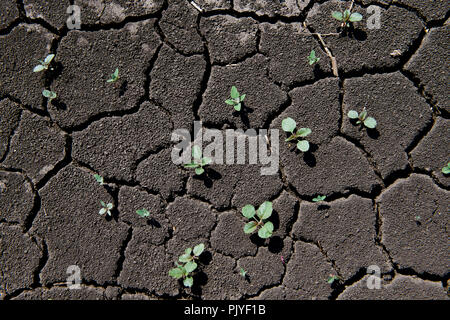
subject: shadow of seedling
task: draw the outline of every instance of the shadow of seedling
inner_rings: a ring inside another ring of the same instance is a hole
[[[57,79],[62,73],[64,68],[61,62],[58,62],[52,61],[51,65],[48,69],[46,73],[46,79],[49,81]]]
[[[363,41],[367,40],[367,34],[364,30],[356,28],[355,28],[353,24],[352,24],[348,27],[342,28],[344,27],[340,26],[337,28],[337,32],[340,33],[340,37],[347,37],[351,39],[354,39],[358,41]]]
[[[59,99],[57,98],[50,100],[49,102],[58,110],[67,110],[67,105]]]
[[[232,115],[235,117],[240,117],[241,120],[244,125],[244,129],[246,129],[250,128],[250,123],[248,115],[254,112],[254,109],[251,108],[246,106],[244,102],[242,102],[241,105],[241,110],[239,111],[233,111]]]
[[[206,188],[212,188],[214,181],[214,180],[218,180],[222,178],[222,176],[219,172],[215,170],[210,167],[205,167],[204,170],[203,174],[199,175],[195,175],[193,178],[197,180],[202,180]]]
[[[185,249],[183,254],[179,257],[175,263],[175,267],[169,271],[169,276],[177,280],[184,288],[190,288],[192,293],[200,296],[202,292],[201,287],[206,284],[208,279],[206,274],[203,272],[202,267],[209,264],[212,259],[211,253],[204,251],[205,245],[201,243],[192,248]]]
[[[122,82],[119,89],[119,97],[121,97],[125,94],[128,89],[128,81],[126,80]]]

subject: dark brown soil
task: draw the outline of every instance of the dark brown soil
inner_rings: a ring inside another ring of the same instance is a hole
[[[449,38],[449,2],[445,0],[338,0],[194,0],[204,10],[200,12],[187,0],[104,1],[84,0],[13,0],[0,2],[0,264],[0,299],[91,299],[114,300],[191,299],[351,299],[448,299],[450,178],[440,170],[450,161]],[[211,129],[280,129],[284,118],[293,117],[299,127],[311,127],[310,152],[299,153],[280,130],[280,169],[275,175],[261,176],[262,165],[209,165],[201,177],[171,161],[173,130],[184,128],[192,132],[194,120]],[[266,240],[242,232],[246,220],[239,211],[246,204],[258,205],[272,200],[274,233]],[[205,243],[192,289],[167,275],[185,248]],[[343,33],[331,12],[351,6],[365,18]],[[359,127],[347,117],[348,111],[365,109],[377,120],[376,130]],[[68,30],[66,9],[71,3],[81,8],[81,30]],[[69,290],[66,285],[68,266],[80,266],[82,281],[80,290]],[[240,113],[225,103],[233,84],[246,97]],[[381,29],[367,28],[368,6],[377,5],[381,14]],[[374,265],[380,268],[381,289],[368,289],[367,268]],[[56,54],[49,71],[33,73],[33,68],[50,53]],[[112,216],[99,215],[100,201],[113,204]],[[55,91],[58,97],[51,101],[42,96],[43,88]],[[115,83],[105,82],[117,67],[121,78]],[[313,49],[320,61],[310,67],[307,58]],[[151,216],[139,217],[135,211],[146,207]],[[96,183],[93,174],[103,175],[105,184]],[[317,195],[327,195],[324,202],[312,202]],[[331,275],[341,277],[334,284],[326,282]]]

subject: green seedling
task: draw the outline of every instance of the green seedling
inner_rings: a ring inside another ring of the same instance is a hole
[[[315,63],[319,62],[320,58],[316,57],[315,49],[314,51],[313,49],[308,57],[308,59],[309,65],[313,65]]]
[[[445,176],[446,175],[450,174],[450,162],[447,164],[448,165],[442,168],[442,172]]]
[[[327,283],[331,285],[335,283],[336,281],[337,283],[341,281],[343,279],[339,276],[334,275],[330,275],[327,280]]]
[[[150,214],[150,212],[146,209],[145,208],[143,209],[136,210],[136,213],[141,217],[148,217]]]
[[[44,97],[49,99],[49,101],[50,101],[56,98],[57,96],[58,95],[54,92],[46,89],[44,89],[42,93],[42,94]]]
[[[236,111],[240,111],[241,109],[241,105],[244,100],[246,96],[246,94],[240,95],[236,87],[234,86],[232,86],[230,95],[231,99],[228,99],[224,102],[227,104],[233,106]]]
[[[244,206],[241,211],[244,217],[251,219],[253,218],[256,221],[252,221],[245,224],[244,228],[244,232],[247,234],[253,233],[255,231],[259,228],[258,232],[258,236],[263,239],[271,237],[274,227],[272,223],[266,220],[272,215],[272,202],[266,201],[259,207],[256,211],[254,206],[249,204]]]
[[[354,110],[350,110],[348,113],[348,117],[353,120],[357,119],[356,124],[365,124],[363,125],[370,129],[374,129],[377,125],[377,124],[376,120],[372,117],[368,117],[367,114],[366,108],[364,108],[362,112],[359,115],[358,112]]]
[[[246,271],[242,268],[240,268],[240,270],[239,274],[244,278],[248,277],[247,276],[247,271]]]
[[[318,195],[317,197],[312,199],[313,202],[318,202],[322,201],[326,199],[326,196],[324,196]]]
[[[113,204],[111,203],[106,204],[105,202],[101,201],[100,202],[101,206],[102,204],[102,209],[100,209],[99,214],[102,215],[106,213],[107,215],[111,216],[111,211],[113,208]]]
[[[350,23],[355,22],[361,21],[363,17],[361,14],[356,12],[352,13],[348,9],[343,12],[333,11],[331,16],[337,20],[342,22],[342,27],[350,27]]]
[[[54,54],[49,54],[43,61],[39,60],[40,64],[34,67],[33,72],[40,72],[48,69],[51,62],[55,56]]]
[[[119,76],[119,70],[120,69],[116,68],[114,73],[110,75],[110,79],[107,80],[108,83],[112,83],[117,81],[120,77]]]
[[[295,134],[294,131],[295,130],[297,125],[295,121],[291,118],[287,117],[289,118],[285,118],[282,122],[282,129],[286,132],[291,133],[291,136],[286,139],[285,141],[287,142],[300,139],[297,143],[297,149],[298,149],[303,152],[307,152],[309,150],[310,146],[308,141],[299,138],[304,138],[310,134],[312,133],[311,129],[307,128],[299,128]]]
[[[104,178],[101,176],[97,174],[94,174],[94,177],[97,182],[101,185],[105,184],[104,183]]]
[[[168,275],[176,279],[183,279],[183,283],[185,287],[191,287],[193,284],[193,278],[191,273],[196,270],[198,266],[196,262],[204,250],[205,247],[204,244],[200,244],[192,248],[187,248],[184,254],[179,257],[178,261],[184,264],[182,266],[177,262],[175,263],[177,267],[170,270]]]
[[[199,175],[203,174],[205,170],[204,169],[203,167],[211,163],[212,161],[210,158],[206,157],[202,157],[202,152],[199,146],[194,145],[192,148],[192,155],[194,159],[191,163],[187,164],[184,165],[185,168],[194,168],[197,175]]]

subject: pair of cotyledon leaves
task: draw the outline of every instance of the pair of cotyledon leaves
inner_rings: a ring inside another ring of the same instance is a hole
[[[272,206],[272,202],[266,201],[256,210],[254,206],[249,204],[242,208],[242,213],[245,218],[251,219],[255,217],[255,214],[259,219],[259,221],[252,221],[245,224],[244,228],[244,232],[247,234],[252,233],[257,230],[258,226],[262,225],[258,232],[258,236],[264,239],[269,238],[272,234],[274,227],[270,221],[264,222],[264,220],[268,219],[272,214],[273,209]]]

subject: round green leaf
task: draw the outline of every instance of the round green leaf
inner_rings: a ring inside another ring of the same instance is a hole
[[[305,152],[309,150],[310,146],[308,141],[304,140],[297,142],[297,147],[300,151]]]
[[[268,201],[266,201],[258,208],[257,213],[258,217],[263,220],[268,218],[271,216],[272,212],[272,202]]]
[[[136,210],[136,212],[139,216],[143,217],[147,217],[151,214],[150,213],[148,210],[144,209],[138,209],[140,210]]]
[[[442,168],[442,173],[446,175],[449,174],[450,174],[450,164],[449,162],[447,166]]]
[[[352,22],[357,22],[362,20],[363,16],[359,13],[355,12],[350,15],[349,21]]]
[[[170,276],[176,279],[179,279],[183,277],[183,271],[179,268],[174,268],[169,271],[169,276]]]
[[[36,65],[38,66],[34,67],[33,72],[40,72],[46,69],[45,66],[41,65]]]
[[[186,249],[185,250],[185,254],[190,255],[191,255],[192,251],[192,248],[188,248]]]
[[[230,95],[231,97],[231,98],[235,99],[239,98],[239,93],[236,87],[234,86],[232,86]]]
[[[348,113],[348,117],[351,119],[357,119],[359,115],[357,111],[353,110],[350,110]]]
[[[106,207],[106,206],[105,202],[104,202],[100,200],[100,204],[104,207]]]
[[[240,102],[244,101],[244,100],[246,96],[246,94],[242,94],[244,95],[241,95],[240,100]]]
[[[287,118],[285,118],[282,122],[282,129],[286,132],[294,133],[293,132],[296,127],[296,121],[289,117]]]
[[[203,252],[205,247],[204,244],[199,244],[195,246],[193,252],[196,257],[200,256],[202,252]]]
[[[106,213],[107,209],[106,208],[102,208],[101,210],[100,208],[99,214],[102,215]]]
[[[258,231],[258,235],[259,237],[264,239],[268,238],[272,236],[272,233],[274,228],[272,223],[270,222],[266,222],[263,227]]]
[[[184,254],[179,257],[179,261],[183,263],[186,263],[192,260],[192,258],[190,254]]]
[[[113,208],[113,204],[112,203],[108,203],[107,206],[108,209],[112,209]]]
[[[364,125],[368,128],[373,129],[376,127],[377,123],[375,119],[371,117],[367,117],[364,121]]]
[[[197,266],[196,262],[192,261],[191,261],[187,263],[186,263],[184,267],[185,267],[186,271],[186,272],[190,273],[194,271],[197,267]]]
[[[236,103],[238,104],[234,105],[234,109],[237,111],[241,111],[241,103]]]
[[[301,128],[297,131],[296,135],[300,137],[305,137],[312,133],[311,129],[307,128]]]
[[[235,101],[230,99],[228,99],[224,102],[229,105],[234,105],[235,103]]]
[[[341,12],[334,11],[333,13],[332,11],[332,17],[340,21],[344,20],[343,19],[343,16]]]
[[[246,224],[245,223],[244,229],[244,233],[249,234],[254,232],[257,228],[257,223],[254,221],[252,221],[250,222]]]
[[[196,167],[195,172],[198,176],[199,175],[203,174],[205,170],[201,167],[197,168]]]
[[[193,284],[193,278],[191,277],[186,277],[188,278],[184,279],[183,283],[185,287],[191,287]]]
[[[255,209],[253,205],[248,204],[244,206],[241,211],[244,217],[251,219],[255,214]]]

